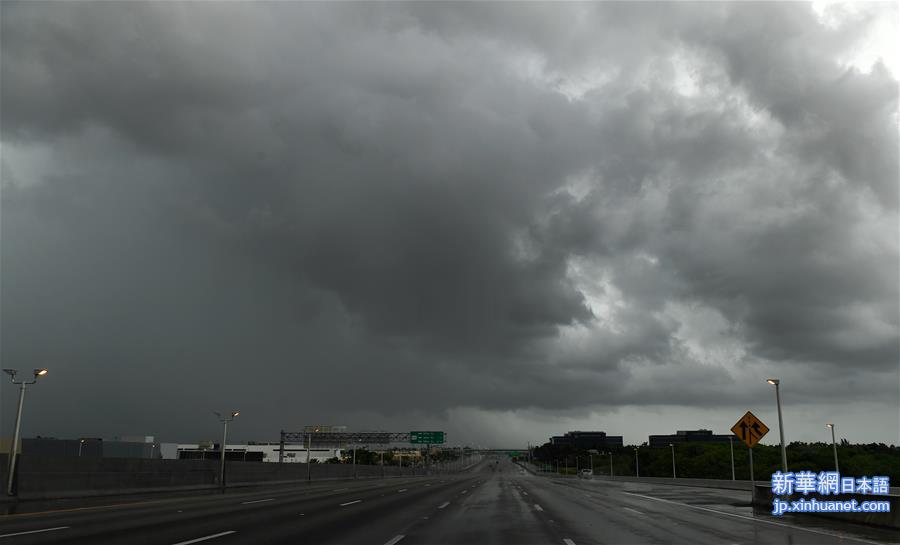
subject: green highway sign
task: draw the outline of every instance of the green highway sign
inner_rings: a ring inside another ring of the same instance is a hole
[[[409,433],[410,437],[410,443],[415,444],[443,444],[445,441],[445,434],[441,431],[412,431]]]

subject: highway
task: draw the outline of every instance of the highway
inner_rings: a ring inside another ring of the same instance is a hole
[[[845,544],[898,542],[897,536],[887,531],[825,522],[821,519],[776,518],[751,511],[746,492],[673,486],[539,477],[524,473],[519,467],[501,458],[489,458],[464,474],[379,480],[324,482],[296,486],[236,491],[220,494],[135,501],[129,503],[0,516],[0,545],[52,544],[114,544],[211,545],[288,543],[295,544],[359,544],[382,545],[465,544],[666,544]]]

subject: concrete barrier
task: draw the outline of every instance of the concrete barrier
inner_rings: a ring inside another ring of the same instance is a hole
[[[105,458],[49,457],[27,455],[20,458],[18,476],[18,498],[23,500],[68,498],[155,492],[215,489],[219,486],[220,464],[215,460],[180,460]],[[228,488],[270,484],[302,483],[307,481],[307,466],[301,463],[286,463],[240,462],[226,462],[226,484]],[[423,476],[423,468],[387,466],[383,469],[379,466],[340,464],[311,464],[309,474],[312,481],[389,478]]]

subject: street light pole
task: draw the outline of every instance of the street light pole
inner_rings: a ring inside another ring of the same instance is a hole
[[[788,470],[785,441],[784,436],[784,430],[780,397],[780,380],[771,378],[766,380],[770,384],[775,386],[776,398],[778,412],[779,430],[781,444],[782,464],[782,471],[786,473]]]
[[[229,422],[233,421],[235,417],[239,415],[240,411],[232,411],[229,415],[224,417],[218,412],[214,412],[214,413],[223,425],[223,432],[222,441],[220,449],[220,487],[224,492],[225,486],[225,455],[227,436],[227,427]]]
[[[672,458],[672,476],[674,480],[676,477],[675,453],[674,445],[675,444],[669,444],[670,448],[671,448]]]
[[[30,381],[15,381],[18,370],[12,369],[3,369],[4,372],[10,375],[12,383],[20,386],[20,393],[17,410],[16,421],[14,431],[14,436],[9,455],[8,476],[7,488],[6,493],[10,496],[14,496],[14,480],[21,427],[21,421],[26,387],[27,385],[36,383],[38,378],[48,375],[48,370],[44,368],[33,370],[34,378]]]
[[[82,450],[85,440],[81,438],[79,444],[78,457],[81,457],[82,453]]]
[[[610,477],[614,477],[613,466],[613,455],[612,451],[609,452],[610,460]]]
[[[636,473],[636,477],[640,478],[639,477],[639,466],[638,449],[636,446],[634,449],[635,453]]]
[[[838,455],[837,453],[835,435],[835,427],[833,423],[827,423],[826,427],[830,428],[832,437],[833,450],[835,466],[835,471],[839,473]]]

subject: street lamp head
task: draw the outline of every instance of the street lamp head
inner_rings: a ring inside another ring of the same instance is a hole
[[[234,417],[238,416],[240,413],[240,411],[235,411],[231,413],[231,416]]]
[[[770,378],[766,380],[766,382],[772,385],[779,385],[780,381],[779,379],[771,378]]]
[[[47,375],[49,371],[45,368],[40,368],[42,369],[34,369],[34,376],[37,377],[41,377]]]
[[[834,424],[832,423],[827,423],[826,426],[828,428],[833,428],[834,426]]]

